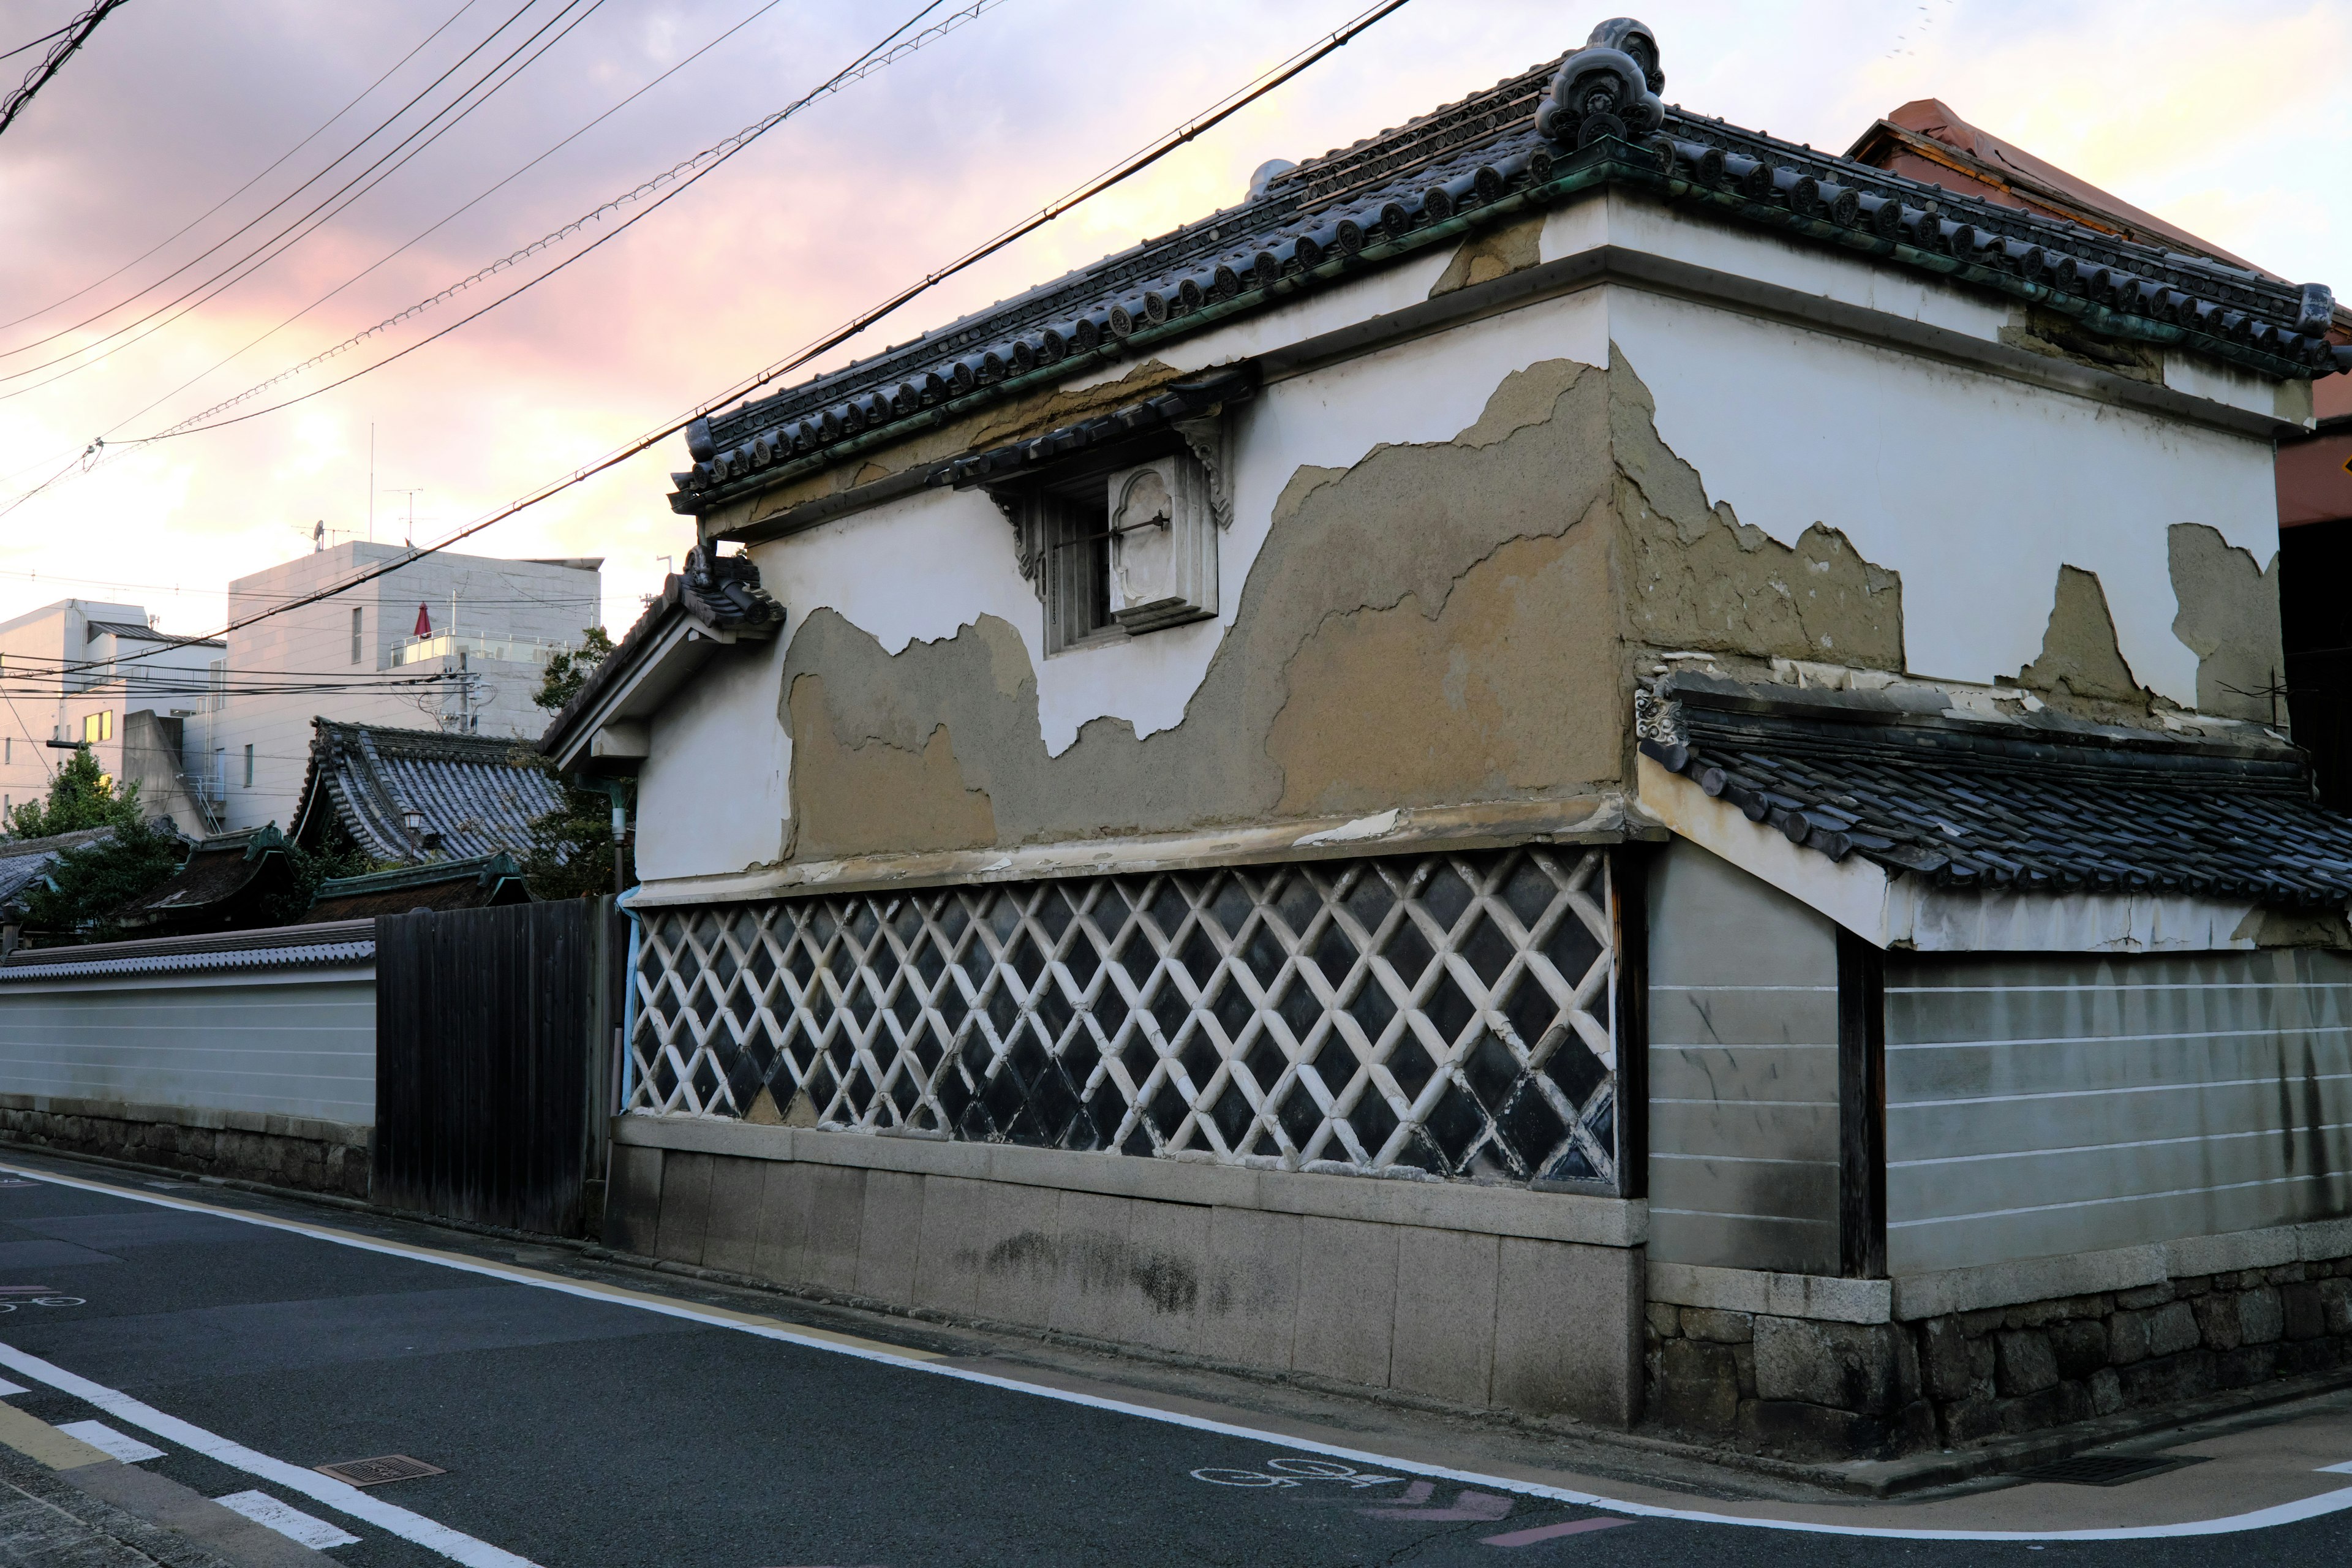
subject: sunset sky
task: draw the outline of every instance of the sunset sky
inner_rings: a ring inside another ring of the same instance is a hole
[[[620,237],[522,298],[378,374],[262,419],[128,450],[0,518],[0,617],[69,595],[142,603],[175,632],[218,626],[226,580],[304,551],[318,521],[338,540],[368,528],[372,426],[376,538],[401,538],[412,488],[421,543],[672,417],[1042,205],[1361,11],[1370,0],[1192,0],[1181,5],[1006,0],[962,29],[808,110]],[[785,0],[586,135],[257,344],[253,342],[766,4],[768,0],[575,0],[576,28],[485,105],[338,216],[215,299],[136,342],[100,340],[165,304],[340,184],[422,117],[422,111],[257,227],[167,283],[165,276],[289,193],[517,12],[515,1],[407,0],[130,0],[0,140],[0,507],[59,469],[95,437],[138,437],[226,399],[436,291],[793,100],[912,14],[920,1]],[[2341,194],[2352,102],[2334,88],[2352,50],[2352,4],[2194,5],[2137,0],[1938,0],[1769,6],[1649,0],[1673,103],[1839,151],[1882,112],[1924,96],[2274,271],[2352,290],[2352,205]],[[835,359],[869,352],[1239,198],[1255,164],[1340,146],[1562,51],[1602,16],[1543,0],[1418,0],[1293,83],[1144,175],[910,307]],[[606,618],[617,634],[692,533],[662,500],[684,447],[676,440],[469,542],[481,554],[605,557]],[[248,410],[331,381],[423,337],[575,252],[618,217],[245,405]],[[14,48],[78,14],[84,0],[0,0],[0,49]],[[446,21],[447,28],[329,129],[185,235],[135,260],[287,153]],[[426,107],[563,9],[541,0]],[[11,86],[37,51],[0,63]]]

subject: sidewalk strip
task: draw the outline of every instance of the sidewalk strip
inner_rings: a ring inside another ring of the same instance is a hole
[[[530,1561],[309,1469],[278,1460],[152,1407],[119,1391],[81,1377],[0,1342],[0,1365],[100,1408],[118,1419],[260,1479],[310,1499],[469,1568],[539,1568]]]
[[[782,1323],[777,1320],[703,1306],[299,1222],[156,1194],[1,1162],[0,1168],[31,1179],[136,1202],[227,1218],[375,1254],[407,1258],[585,1299],[625,1305],[658,1314],[916,1372],[1276,1447],[1639,1519],[1652,1519],[1800,1533],[1882,1539],[2005,1542],[2130,1541],[2229,1535],[2275,1527],[2352,1510],[2352,1487],[2241,1514],[2171,1524],[2041,1531],[1976,1531],[1894,1528],[1725,1513],[1641,1502],[1516,1478],[1456,1468],[1055,1387],[951,1364],[943,1355]],[[196,1448],[175,1430],[201,1431],[0,1343],[0,1364],[71,1393],[86,1386],[147,1414],[152,1422],[89,1394],[79,1395],[136,1425]],[[358,1503],[370,1501],[354,1489],[254,1454],[253,1459],[347,1494]],[[294,1481],[286,1484],[362,1519],[369,1516]],[[457,1558],[459,1562],[508,1564],[524,1562],[501,1552],[494,1559]],[[170,1432],[152,1421],[173,1423]]]

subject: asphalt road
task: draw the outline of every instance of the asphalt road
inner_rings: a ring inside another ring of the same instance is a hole
[[[520,1559],[546,1567],[660,1563],[689,1568],[961,1568],[976,1564],[1441,1565],[1511,1563],[1780,1564],[2032,1563],[2312,1564],[2352,1559],[2352,1511],[2228,1536],[2044,1543],[1882,1539],[1623,1516],[1169,1422],[653,1310],[105,1193],[0,1175],[0,1376],[25,1387],[6,1402],[57,1426],[95,1420],[164,1451],[142,1466],[214,1498],[258,1491],[357,1539],[331,1555],[370,1568]],[[388,1519],[362,1517],[287,1482],[314,1466],[390,1454],[415,1456],[447,1472],[349,1493]],[[157,1194],[223,1202],[205,1187],[153,1184]]]

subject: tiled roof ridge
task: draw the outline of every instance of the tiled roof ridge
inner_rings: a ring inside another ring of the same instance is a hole
[[[1554,124],[1573,148],[1539,132],[1534,115],[1490,125],[1487,106],[1517,101],[1543,67],[1276,178],[1259,197],[1056,279],[910,342],[698,423],[688,431],[694,468],[675,478],[674,510],[698,514],[877,443],[1020,393],[1055,384],[1086,368],[1271,303],[1306,287],[1454,240],[1481,225],[1618,182],[1646,187],[1754,223],[2060,309],[2107,335],[2177,345],[2284,377],[2321,373],[2333,297],[2315,285],[2297,289],[2228,266],[2102,234],[2079,224],[2001,205],[1651,101],[1654,134],[1602,114],[1584,123],[1614,125],[1596,138]]]
[[[543,755],[560,754],[572,730],[602,703],[610,689],[626,678],[675,618],[685,616],[714,630],[726,629],[741,636],[771,635],[783,626],[786,611],[763,587],[758,567],[746,555],[723,556],[700,545],[688,552],[684,573],[672,573],[614,648],[585,678],[571,700],[551,719],[537,745]]]
[[[2201,749],[2186,738],[2172,746],[2118,746],[2100,727],[2058,728],[1941,721],[1937,714],[1878,712],[1866,723],[1823,703],[1802,714],[1769,705],[1660,700],[1665,682],[1636,702],[1641,754],[1791,841],[1840,863],[1853,856],[1937,887],[2041,892],[2186,895],[2311,910],[2343,910],[2352,900],[2352,820],[2323,811],[2313,798],[2306,758],[2284,743],[2272,751]]]

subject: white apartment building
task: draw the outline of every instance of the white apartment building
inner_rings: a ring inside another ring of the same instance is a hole
[[[183,641],[153,629],[142,606],[124,603],[68,598],[0,624],[0,813],[43,795],[68,752],[56,742],[87,742],[109,777],[140,783],[142,799],[154,814],[169,816],[184,833],[202,834],[215,826],[199,782],[187,778],[183,756],[210,752],[209,727],[216,721],[215,670],[226,651],[219,641]]]
[[[341,593],[231,633],[224,651],[220,720],[188,762],[217,800],[225,830],[289,822],[306,777],[314,716],[365,724],[534,742],[550,716],[532,702],[551,654],[577,646],[583,630],[601,619],[601,559],[506,560],[443,552],[421,557]],[[232,623],[413,554],[406,546],[349,542],[233,581],[227,597]]]

